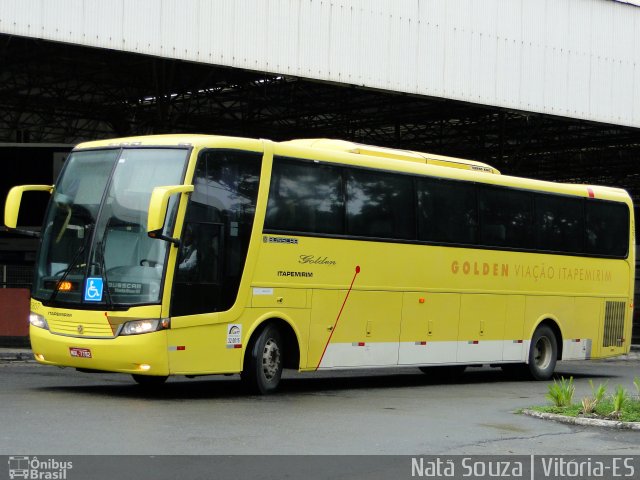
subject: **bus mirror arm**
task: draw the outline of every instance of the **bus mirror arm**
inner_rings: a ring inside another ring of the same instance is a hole
[[[155,238],[171,242],[174,246],[179,246],[180,240],[176,238],[170,237],[162,233],[166,218],[169,199],[172,195],[179,194],[187,194],[194,191],[194,185],[173,185],[171,186],[163,186],[155,187],[152,192],[149,204],[147,224],[147,233],[151,238]]]
[[[161,231],[150,231],[149,233],[148,231],[148,236],[152,238],[157,239],[163,240],[171,243],[177,248],[179,248],[181,244],[181,240],[178,238],[171,237],[163,234],[162,233]]]
[[[17,224],[21,201],[23,193],[29,191],[44,191],[50,193],[54,190],[54,185],[24,185],[14,187],[8,192],[6,199],[4,217],[4,222],[7,229],[11,230],[24,235],[35,237],[39,237],[41,233],[18,228]]]

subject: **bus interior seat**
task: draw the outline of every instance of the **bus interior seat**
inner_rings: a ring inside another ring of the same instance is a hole
[[[112,268],[122,266],[126,266],[137,265],[139,241],[139,233],[136,231],[129,231],[124,229],[108,227],[105,233],[107,237],[104,253],[106,268]]]

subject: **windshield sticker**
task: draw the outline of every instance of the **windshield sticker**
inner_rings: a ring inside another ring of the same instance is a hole
[[[87,301],[99,302],[102,301],[103,291],[103,278],[91,277],[87,278],[84,295],[84,300]]]
[[[110,282],[108,284],[110,293],[125,294],[136,294],[138,295],[142,293],[143,287],[142,283],[120,282]]]

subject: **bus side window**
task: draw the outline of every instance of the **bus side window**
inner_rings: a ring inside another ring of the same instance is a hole
[[[175,316],[228,310],[235,303],[248,248],[256,206],[261,158],[260,153],[230,150],[205,150],[200,153],[193,180],[194,188],[187,210],[182,236],[183,249],[178,256],[171,307],[171,314]]]
[[[535,194],[535,201],[537,244],[537,248],[546,251],[577,253],[583,252],[584,224],[583,203],[582,199],[542,194]]]
[[[479,189],[480,225],[480,244],[490,246],[502,246],[516,248],[529,248],[529,239],[531,235],[533,224],[533,208],[532,197],[529,192],[506,188],[483,185]]]
[[[421,178],[417,180],[419,240],[451,244],[472,244],[476,241],[477,231],[477,218],[476,189],[474,184],[454,181],[426,178]]]
[[[282,158],[275,158],[273,168],[265,224],[265,230],[312,233],[344,234],[344,200],[342,174],[342,168],[326,165],[321,165],[307,161]]]
[[[379,238],[390,238],[411,240],[416,238],[414,214],[413,180],[410,176],[387,173],[372,172],[364,169],[349,169],[347,175],[347,201],[346,205],[347,219],[347,234],[357,236]]]

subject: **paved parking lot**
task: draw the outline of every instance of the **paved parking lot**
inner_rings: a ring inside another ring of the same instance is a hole
[[[0,419],[0,453],[10,455],[16,452],[58,454],[398,454],[408,455],[429,454],[640,454],[640,433],[572,426],[531,418],[513,413],[518,409],[545,402],[547,382],[508,380],[499,369],[471,368],[455,383],[434,383],[416,369],[367,370],[312,374],[288,373],[280,393],[268,397],[246,396],[236,377],[203,377],[192,380],[179,377],[171,380],[160,391],[148,392],[135,385],[128,376],[112,374],[89,374],[26,362],[0,362]],[[588,379],[608,383],[611,389],[618,383],[633,391],[632,377],[640,375],[640,362],[635,354],[633,358],[614,361],[561,362],[557,372],[576,379],[576,399],[589,393]]]

